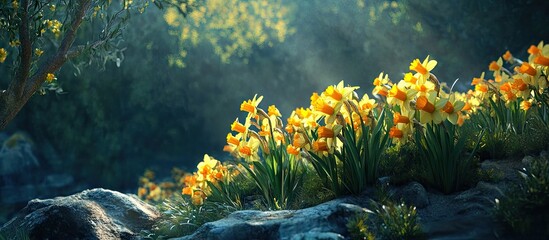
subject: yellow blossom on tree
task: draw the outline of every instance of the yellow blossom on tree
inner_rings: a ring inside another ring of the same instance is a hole
[[[49,82],[54,82],[52,81],[56,80],[56,76],[54,74],[50,73],[49,72],[46,76],[46,81]]]
[[[44,51],[38,48],[36,48],[34,52],[37,57],[38,55],[38,57],[42,55],[44,52]]]
[[[0,48],[0,63],[2,63],[6,60],[7,56],[7,52],[4,48]]]

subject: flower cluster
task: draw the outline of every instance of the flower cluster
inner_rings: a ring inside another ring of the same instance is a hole
[[[373,94],[379,98],[386,101],[387,105],[393,110],[393,127],[390,129],[389,136],[400,144],[409,140],[415,126],[421,126],[430,123],[438,124],[446,120],[454,124],[462,125],[467,113],[471,108],[466,104],[464,95],[450,91],[446,92],[444,88],[446,85],[440,83],[436,77],[431,71],[436,67],[438,61],[432,60],[427,57],[422,63],[417,58],[411,63],[409,68],[411,72],[406,73],[403,78],[396,84],[392,83],[388,76],[381,73],[378,78],[374,79],[374,87]]]
[[[475,89],[468,92],[469,98],[472,99],[472,106],[477,107],[488,106],[489,100],[495,101],[500,100],[504,101],[507,106],[513,103],[518,103],[523,111],[527,111],[534,105],[546,104],[546,100],[548,83],[547,76],[549,72],[549,45],[544,45],[543,41],[536,46],[532,44],[528,50],[529,56],[527,62],[516,58],[508,51],[497,60],[490,63],[488,68],[493,74],[493,78],[486,79],[483,72],[479,78],[474,78],[471,84]],[[505,62],[509,67],[504,67]]]
[[[197,205],[202,205],[204,201],[212,192],[208,182],[215,185],[219,181],[225,181],[230,180],[233,176],[239,174],[238,170],[234,170],[232,165],[224,164],[210,156],[205,154],[202,162],[197,165],[197,171],[192,174],[186,174],[182,179],[184,186],[181,194],[190,196],[192,204]]]
[[[145,200],[158,202],[159,200],[170,198],[176,192],[180,192],[176,189],[180,188],[176,182],[169,181],[165,181],[158,183],[155,182],[155,176],[154,172],[150,170],[146,170],[143,176],[139,180],[140,187],[138,189],[138,197]],[[175,168],[173,172],[180,172],[182,171]],[[174,180],[178,176],[174,174]]]
[[[341,148],[342,143],[338,138],[345,124],[351,125],[360,134],[359,128],[362,122],[369,126],[372,122],[372,109],[377,108],[377,103],[366,94],[360,100],[355,90],[360,87],[345,86],[343,80],[338,84],[327,87],[321,94],[313,93],[310,99],[311,103],[310,108],[298,108],[293,111],[287,120],[288,124],[286,131],[291,134],[293,141],[288,147],[288,152],[296,155],[303,151],[305,152],[310,151],[322,155],[332,153],[337,149]]]
[[[46,28],[42,29],[42,33],[45,33],[46,29],[50,29],[51,32],[57,37],[60,35],[62,24],[60,21],[53,19],[55,20],[44,20],[43,25],[44,23],[45,27]]]
[[[283,125],[280,112],[273,104],[266,111],[258,106],[264,98],[256,95],[240,104],[240,110],[248,115],[242,120],[236,119],[231,125],[231,132],[227,134],[224,150],[243,163],[237,167],[247,171],[238,171],[236,166],[223,164],[207,155],[198,165],[198,171],[183,178],[184,187],[182,193],[190,196],[194,205],[202,205],[205,199],[213,193],[228,194],[223,184],[239,173],[254,181],[262,193],[265,201],[270,208],[284,208],[289,206],[293,197],[293,190],[297,189],[300,183],[301,162],[308,160],[321,178],[326,187],[338,194],[359,193],[376,180],[379,161],[390,139],[399,146],[410,140],[419,148],[428,183],[442,188],[444,192],[452,192],[462,187],[464,176],[473,166],[471,162],[484,132],[477,135],[479,139],[465,161],[462,155],[465,151],[465,139],[460,139],[459,127],[475,113],[491,112],[496,100],[504,105],[515,104],[520,111],[527,111],[533,106],[545,108],[549,113],[549,95],[547,77],[549,66],[549,46],[541,43],[528,49],[529,57],[527,63],[517,59],[508,51],[499,59],[490,63],[488,67],[494,79],[485,79],[485,74],[472,80],[473,89],[465,93],[454,92],[452,87],[440,82],[432,72],[438,63],[428,57],[421,61],[417,58],[411,62],[408,72],[395,84],[387,74],[381,73],[373,82],[373,99],[366,94],[361,97],[356,93],[358,86],[346,86],[343,81],[335,85],[328,86],[323,92],[311,94],[309,107],[294,109]],[[512,72],[504,67],[504,62],[511,66]]]
[[[248,163],[260,160],[260,150],[266,153],[269,153],[268,144],[270,140],[274,140],[278,146],[282,144],[286,144],[285,135],[279,110],[274,105],[270,105],[267,112],[257,107],[264,97],[255,95],[254,98],[243,102],[239,109],[247,114],[243,124],[237,118],[231,125],[231,133],[228,133],[226,139],[228,144],[224,146],[224,151],[231,153],[232,156],[238,159],[243,159]]]

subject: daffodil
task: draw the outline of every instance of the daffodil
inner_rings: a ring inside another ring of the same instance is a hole
[[[197,167],[198,169],[199,177],[204,177],[202,178],[207,179],[208,176],[212,171],[219,163],[219,161],[213,158],[206,154],[205,154],[202,162],[199,163]]]
[[[530,95],[530,87],[529,89],[527,82],[526,84],[522,78],[515,78],[512,84],[511,85],[512,89],[514,90],[517,97],[528,98]]]
[[[437,99],[437,94],[435,91],[431,91],[425,96],[419,96],[416,101],[415,105],[417,110],[419,110],[420,114],[420,122],[424,124],[431,122],[433,122],[436,124],[440,123],[444,120],[442,114],[441,110],[445,105],[448,99]]]
[[[532,67],[529,63],[525,62],[524,61],[520,67],[518,67],[518,72],[530,75],[531,76],[535,76],[537,73],[536,69]]]
[[[415,71],[420,74],[420,78],[419,79],[421,84],[428,80],[431,71],[435,68],[437,64],[437,60],[429,60],[429,56],[427,56],[425,60],[422,62],[419,61],[419,59],[415,59],[410,65],[409,69]]]
[[[296,147],[291,144],[289,144],[288,146],[287,144],[287,148],[286,150],[288,154],[294,155],[296,156],[300,154],[300,149]]]
[[[512,59],[513,61],[513,57],[511,53],[509,52],[511,51],[506,51],[504,55],[502,56],[505,61],[509,62],[513,62]]]
[[[311,102],[311,106],[312,105],[314,110],[318,113],[324,114],[325,116],[325,120],[326,124],[331,124],[335,120],[336,116],[339,112],[343,103],[341,102],[336,102],[334,106],[330,105],[330,102],[325,99],[323,96],[316,98],[315,102]]]
[[[454,94],[451,94],[441,110],[443,114],[443,115],[447,116],[448,121],[455,125],[458,121],[459,116],[459,112],[462,110],[465,105],[464,101],[457,100]]]
[[[248,124],[244,125],[239,122],[237,117],[237,119],[231,124],[231,130],[237,132],[241,134],[245,134],[247,132],[248,128]]]
[[[369,94],[364,94],[362,98],[359,102],[358,104],[360,111],[367,114],[368,113],[373,109],[377,107],[378,104],[376,103],[375,99],[370,99],[368,95]]]
[[[404,86],[406,83],[405,81],[401,81],[397,84],[393,85],[388,95],[387,102],[392,105],[398,105],[402,108],[410,108],[410,101],[415,97],[418,92],[417,90],[413,89],[405,89]]]
[[[257,161],[260,159],[259,156],[259,148],[261,143],[260,140],[253,137],[250,137],[247,142],[242,142],[238,149],[239,157],[243,158],[244,159],[248,162]]]
[[[340,102],[343,101],[348,100],[351,96],[354,90],[358,89],[360,87],[345,87],[344,85],[344,81],[340,81],[337,85],[333,86],[329,86],[323,93],[325,95],[330,97],[336,101]]]
[[[501,70],[502,68],[503,62],[501,58],[500,57],[497,61],[496,63],[496,61],[492,61],[489,65],[489,70],[492,71],[496,72]]]
[[[388,74],[383,74],[385,73],[381,72],[378,77],[374,79],[373,84],[375,86],[372,92],[372,94],[377,96],[377,95],[386,97],[388,93],[388,87],[390,83],[390,81],[388,77]]]
[[[240,109],[242,111],[248,112],[249,114],[249,116],[254,117],[257,113],[257,107],[262,100],[264,96],[259,96],[261,97],[257,98],[257,93],[252,99],[245,101],[241,104]]]
[[[274,105],[272,105],[268,107],[268,115],[270,116],[274,116],[281,117],[281,114],[277,107]]]
[[[529,100],[523,100],[520,105],[520,107],[522,110],[527,111],[531,108],[532,104],[532,100],[531,99]]]

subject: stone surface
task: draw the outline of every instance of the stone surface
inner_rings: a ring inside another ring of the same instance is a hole
[[[32,141],[25,135],[21,133],[17,133],[4,140],[0,149],[0,175],[2,178],[2,180],[8,182],[12,180],[7,177],[9,176],[26,172],[26,170],[38,167],[39,163],[32,150]]]
[[[357,205],[357,198],[348,197],[350,198],[337,199],[309,208],[299,210],[271,211],[264,212],[248,210],[235,212],[226,218],[206,224],[201,227],[192,235],[180,238],[178,240],[203,239],[293,239],[344,239],[343,236],[347,234],[346,224],[350,216],[366,211],[367,210]]]
[[[398,199],[402,199],[406,204],[413,205],[420,209],[424,208],[429,205],[429,200],[426,189],[418,182],[412,182],[400,188],[399,188],[394,191],[394,198],[398,200]]]
[[[0,230],[8,239],[12,239],[18,230],[25,229],[31,239],[138,239],[140,231],[151,227],[160,214],[156,209],[140,200],[134,195],[128,195],[106,189],[93,189],[69,196],[43,200],[37,199],[31,201],[11,220],[4,225]]]
[[[532,164],[531,163],[534,159],[534,157],[530,156],[526,156],[522,159],[522,163],[526,165]]]

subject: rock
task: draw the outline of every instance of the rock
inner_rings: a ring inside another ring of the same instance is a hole
[[[391,179],[390,178],[389,176],[386,176],[378,178],[378,181],[379,185],[385,185],[389,184]]]
[[[0,233],[9,239],[14,238],[17,231],[23,230],[29,234],[30,239],[138,239],[140,231],[144,229],[150,229],[156,219],[160,217],[160,213],[153,207],[140,200],[134,195],[127,195],[114,191],[102,189],[91,189],[69,196],[43,200],[38,199],[32,200],[12,219],[0,229]]]
[[[0,150],[0,174],[5,182],[10,182],[10,179],[6,179],[6,176],[13,175],[29,175],[24,173],[29,169],[38,167],[39,163],[32,150],[31,140],[25,135],[21,133],[15,133],[10,137],[2,142],[2,146]]]
[[[420,209],[421,209],[429,205],[429,199],[426,191],[424,187],[420,183],[416,182],[411,182],[403,187],[395,190],[394,195],[394,199],[401,199],[407,204],[412,205]]]
[[[530,165],[534,159],[534,157],[530,156],[526,156],[522,159],[522,163],[525,165]]]
[[[202,226],[192,235],[176,239],[182,240],[193,239],[285,239],[343,239],[347,232],[346,226],[349,217],[367,210],[357,205],[345,203],[346,199],[337,199],[313,207],[299,210],[267,211],[263,212],[261,211],[247,210],[234,212],[225,218],[214,222],[207,223]]]

